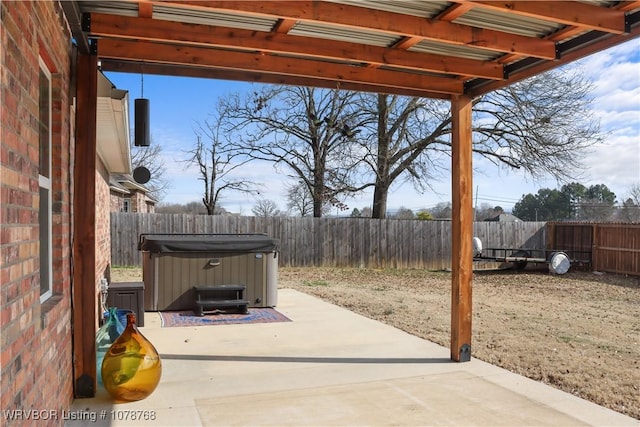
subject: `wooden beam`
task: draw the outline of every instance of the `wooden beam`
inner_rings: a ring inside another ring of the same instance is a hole
[[[460,80],[420,74],[410,74],[389,70],[367,68],[362,66],[313,61],[308,59],[289,58],[250,52],[220,50],[191,46],[178,46],[159,43],[104,39],[98,45],[100,58],[132,60],[136,61],[144,58],[150,62],[230,69],[332,80],[337,83],[344,82],[360,83],[380,87],[381,92],[386,87],[393,87],[461,95],[464,85]]]
[[[493,90],[499,89],[508,85],[572,62],[596,53],[618,45],[623,42],[631,40],[640,36],[640,25],[631,28],[629,35],[619,36],[607,34],[599,39],[569,52],[561,53],[559,61],[542,61],[526,68],[520,71],[513,72],[507,76],[506,82],[501,82],[498,84],[492,80],[480,85],[472,85],[465,91],[467,95],[474,97],[479,97]]]
[[[635,0],[633,1],[621,1],[613,8],[627,12],[637,9],[640,9],[640,0]]]
[[[276,24],[272,30],[274,33],[278,33],[285,34],[287,33],[293,28],[297,21],[294,20],[280,19]]]
[[[414,46],[419,43],[422,39],[423,38],[411,37],[403,37],[403,38],[396,42],[392,47],[395,49],[406,50]]]
[[[96,294],[96,255],[95,232],[96,206],[95,202],[96,150],[97,84],[97,65],[98,59],[96,55],[79,53],[77,63],[77,101],[76,118],[73,198],[73,279],[72,294],[73,316],[74,394],[76,398],[94,397],[96,390],[96,352],[95,331],[97,307]]]
[[[437,19],[450,22],[453,21],[466,13],[473,8],[473,4],[468,2],[466,3],[462,3],[454,4],[439,14],[436,18]]]
[[[142,73],[172,76],[228,80],[257,83],[302,86],[317,87],[334,89],[338,86],[335,81],[324,79],[300,76],[289,76],[274,74],[267,74],[256,71],[249,71],[220,69],[208,67],[198,67],[168,64],[156,64],[118,60],[102,59],[101,64],[101,70],[108,71],[140,74]],[[346,90],[379,93],[384,93],[415,97],[449,100],[451,95],[427,91],[393,87],[384,87],[369,85],[361,83],[341,82],[340,88]]]
[[[498,11],[518,16],[524,16],[571,26],[578,26],[584,29],[595,30],[617,34],[623,34],[625,30],[625,11],[573,1],[469,1],[474,7]]]
[[[502,65],[489,62],[416,52],[408,52],[403,49],[385,48],[355,43],[281,34],[220,27],[93,13],[91,17],[91,35],[101,38],[112,38],[197,45],[204,47],[228,48],[279,54],[319,59],[369,63],[375,66],[383,66],[392,64],[399,69],[439,73],[452,73],[499,80],[504,78],[504,71]],[[420,40],[415,38],[410,43],[415,44]]]
[[[199,8],[237,14],[244,14],[277,19],[290,19],[379,32],[410,37],[416,37],[464,46],[482,48],[498,52],[519,54],[546,59],[555,59],[555,44],[550,41],[487,29],[476,28],[433,19],[343,4],[319,1],[213,1],[186,0],[171,2],[163,2],[163,5],[179,8]]]
[[[472,290],[472,269],[473,265],[472,254],[473,225],[472,192],[472,98],[465,96],[452,97],[451,108],[452,122],[452,282],[451,331],[451,359],[458,362],[470,361],[471,356]]]
[[[588,31],[589,30],[584,27],[572,25],[568,25],[544,37],[545,39],[560,43],[565,40],[578,36]],[[640,8],[640,0],[635,1],[623,1],[614,6],[612,9],[626,12],[632,10]],[[506,64],[514,62],[525,58],[521,55],[507,54],[496,60],[497,63]],[[468,2],[464,5],[471,5],[471,2]]]
[[[152,18],[153,14],[153,7],[152,3],[146,2],[141,2],[139,3],[138,4],[138,16],[144,18]]]

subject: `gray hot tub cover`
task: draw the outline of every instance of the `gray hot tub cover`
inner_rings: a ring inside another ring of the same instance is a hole
[[[279,248],[279,241],[262,234],[141,234],[139,240],[138,249],[141,251],[147,251],[153,253],[190,252],[241,252],[245,253],[270,252],[278,252]]]

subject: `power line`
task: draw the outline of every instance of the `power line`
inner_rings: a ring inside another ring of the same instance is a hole
[[[489,201],[499,202],[506,203],[516,203],[520,200],[518,199],[511,199],[493,196],[483,196],[485,197],[478,196],[477,198],[478,200]]]

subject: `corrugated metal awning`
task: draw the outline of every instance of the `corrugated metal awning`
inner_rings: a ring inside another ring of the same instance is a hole
[[[337,1],[243,1],[237,2],[215,1],[86,1],[78,2],[79,10],[84,13],[82,33],[73,35],[89,40],[96,46],[104,70],[164,74],[328,87],[380,92],[440,98],[448,98],[465,93],[476,96],[620,43],[640,35],[640,2],[589,1],[559,2],[411,1]]]

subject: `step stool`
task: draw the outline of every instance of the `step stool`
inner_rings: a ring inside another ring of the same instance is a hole
[[[197,316],[203,316],[206,314],[213,314],[220,313],[222,308],[235,308],[236,312],[246,314],[248,311],[248,300],[244,299],[244,293],[246,290],[246,285],[201,285],[194,286],[195,294],[195,312]]]

